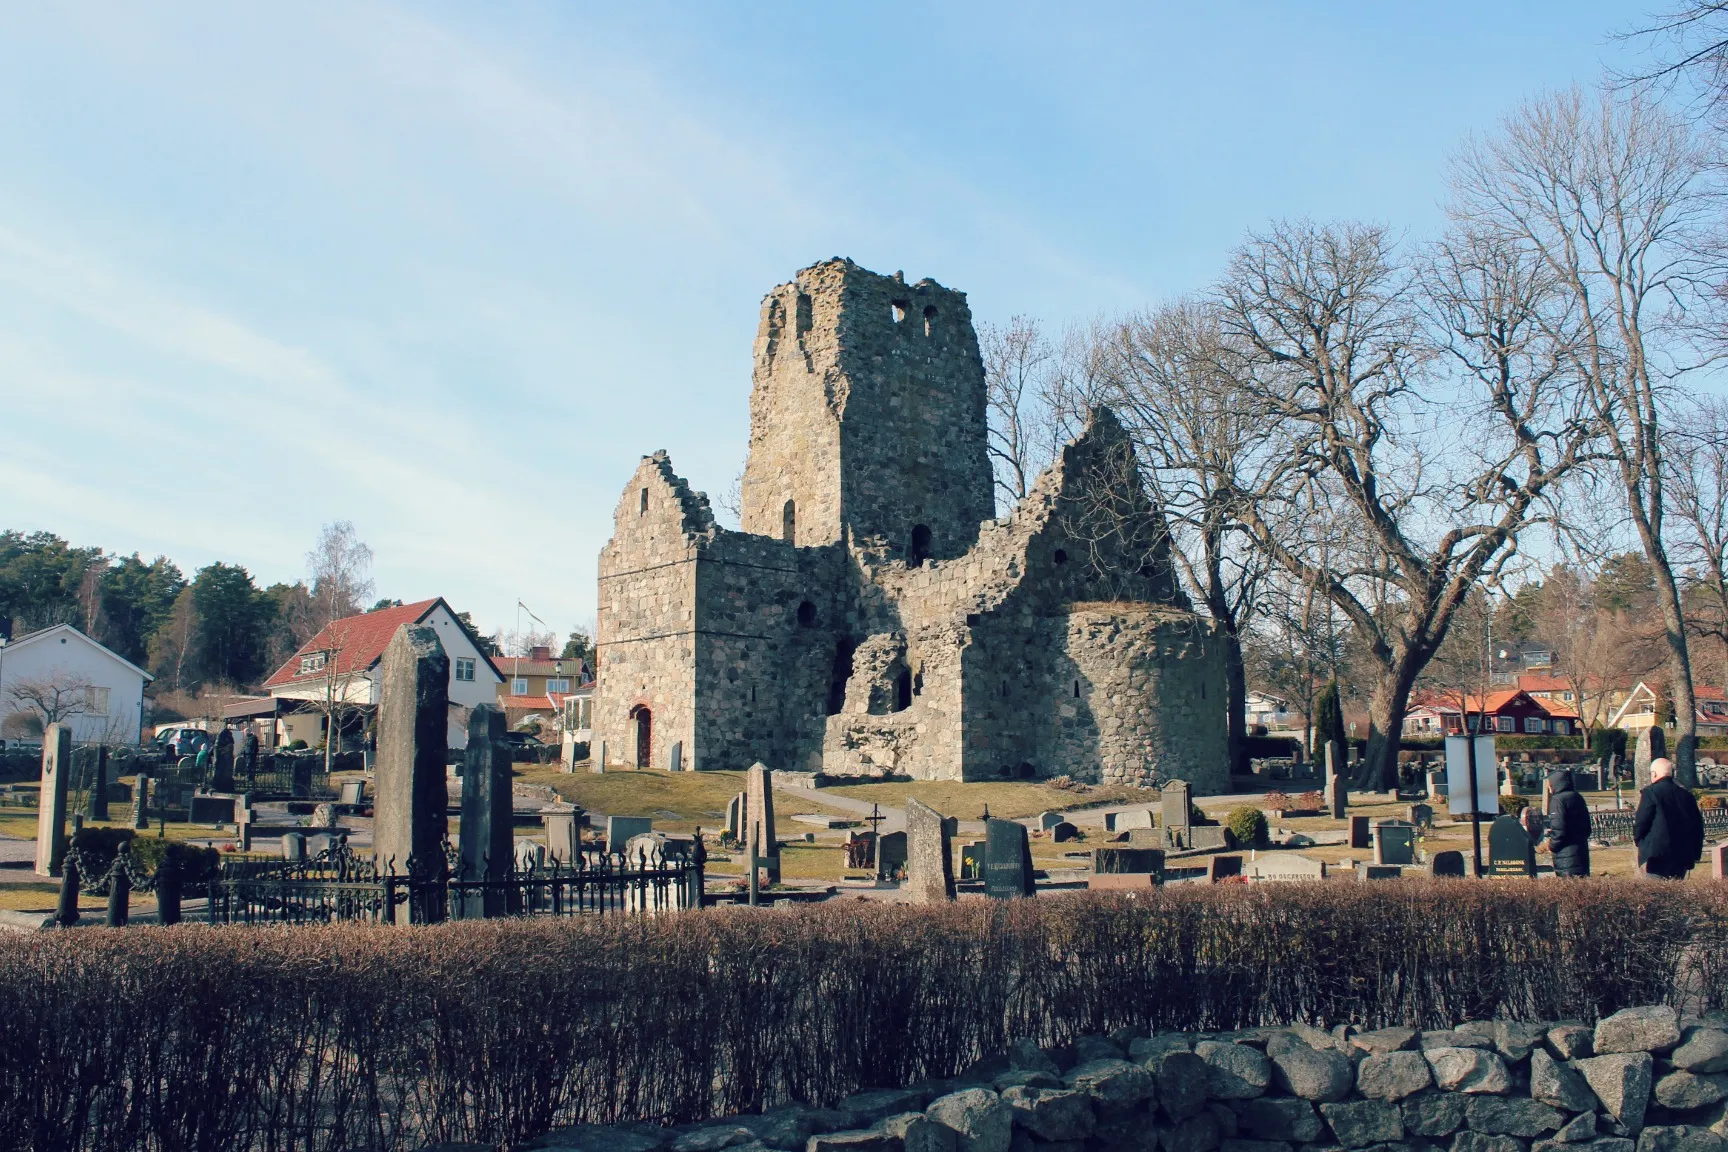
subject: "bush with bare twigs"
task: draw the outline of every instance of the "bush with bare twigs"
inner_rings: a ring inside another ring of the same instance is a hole
[[[1052,1043],[1119,1028],[1224,1029],[1275,1022],[1436,1025],[1489,1016],[1581,1020],[1693,990],[1710,1006],[1728,1002],[1728,889],[1586,881],[1550,886],[1458,882],[1370,886],[1291,885],[1151,891],[1135,899],[1094,896],[920,908],[847,902],[798,910],[733,910],[650,918],[464,923],[414,930],[361,927],[82,930],[0,938],[0,1130],[34,1150],[196,1148],[403,1149],[446,1139],[509,1143],[563,1123],[683,1120],[761,1109],[792,1098],[825,1104],[857,1090],[949,1076],[1016,1037]]]

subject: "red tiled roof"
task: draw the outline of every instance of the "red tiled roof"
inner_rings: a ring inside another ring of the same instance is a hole
[[[380,659],[385,648],[401,625],[419,623],[441,601],[437,598],[356,615],[336,620],[321,630],[263,683],[265,688],[280,687],[301,681],[319,680],[331,675],[339,677],[364,672]],[[303,675],[299,671],[301,656],[323,650],[333,650],[334,673],[327,667]]]
[[[582,662],[578,659],[537,661],[528,657],[494,656],[493,660],[498,669],[507,676],[525,676],[574,678],[582,667]]]
[[[514,709],[529,710],[539,709],[549,711],[554,710],[555,706],[550,696],[525,696],[507,695],[501,698],[501,706],[508,710]]]

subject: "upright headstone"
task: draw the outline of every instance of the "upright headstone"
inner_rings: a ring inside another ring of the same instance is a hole
[[[248,798],[243,796],[236,805],[235,814],[235,826],[241,852],[248,852],[252,851],[252,828],[255,818],[255,812],[247,802]]]
[[[1718,880],[1728,879],[1728,841],[1711,846],[1709,852],[1712,865],[1712,878]]]
[[[86,811],[87,818],[92,821],[107,821],[109,817],[108,808],[108,753],[106,745],[99,745],[96,750],[94,772],[87,798]]]
[[[566,803],[558,803],[539,810],[546,834],[548,855],[563,868],[580,866],[580,836],[578,818],[581,810],[577,806]]]
[[[762,866],[769,884],[778,883],[781,876],[773,806],[772,772],[759,761],[751,766],[747,775],[746,802],[746,827],[743,840],[748,850],[753,843],[758,854],[765,862]]]
[[[1172,829],[1190,827],[1190,814],[1192,803],[1192,785],[1186,780],[1174,780],[1163,786],[1161,805],[1161,823],[1167,833]],[[1123,824],[1119,817],[1118,827],[1131,826]]]
[[[1161,876],[1164,870],[1165,853],[1161,849],[1150,848],[1098,847],[1092,851],[1092,870],[1094,874],[1157,874]]]
[[[877,877],[879,881],[891,880],[898,874],[903,874],[907,866],[909,849],[907,832],[903,831],[882,833],[879,839],[876,853],[877,863]]]
[[[1217,883],[1223,880],[1241,877],[1243,873],[1243,857],[1239,855],[1212,855],[1208,860],[1206,877],[1208,882]]]
[[[607,764],[608,744],[607,740],[598,740],[594,746],[594,751],[590,758],[590,771],[594,774],[604,774]]]
[[[919,904],[939,903],[954,900],[955,894],[949,831],[947,823],[940,814],[915,798],[910,798],[906,805],[907,882],[903,889],[908,902]]]
[[[1129,811],[1114,813],[1114,820],[1110,822],[1109,830],[1118,833],[1141,829],[1151,830],[1155,826],[1153,813],[1146,809],[1136,809]],[[1187,827],[1187,819],[1183,818],[1178,824],[1179,827]]]
[[[313,764],[308,757],[296,756],[290,762],[290,796],[294,799],[311,799]]]
[[[606,835],[606,851],[610,854],[622,853],[632,838],[649,833],[653,830],[651,817],[638,817],[611,816],[607,817]]]
[[[228,792],[234,789],[234,768],[235,750],[234,735],[231,728],[224,725],[217,734],[212,765],[212,790],[218,792]]]
[[[1015,821],[992,818],[986,822],[984,874],[987,896],[1006,899],[1035,895],[1034,874],[1031,859],[1028,831],[1025,826]]]
[[[1436,852],[1431,859],[1429,867],[1430,874],[1435,877],[1452,877],[1461,878],[1466,875],[1464,856],[1462,852],[1454,850]]]
[[[1653,760],[1667,756],[1665,730],[1658,724],[1653,724],[1649,727],[1639,730],[1636,739],[1634,754],[1634,779],[1636,788],[1641,791],[1651,783],[1650,766]]]
[[[43,738],[35,864],[36,874],[43,876],[60,876],[67,845],[66,830],[68,786],[72,767],[72,731],[68,725],[55,723],[48,725]]]
[[[744,813],[746,804],[745,793],[741,792],[734,795],[728,803],[726,817],[726,830],[734,841],[741,842],[745,826]]]
[[[1396,821],[1383,820],[1375,822],[1373,832],[1374,864],[1379,865],[1414,865],[1414,826]]]
[[[339,802],[344,805],[351,806],[363,805],[365,801],[365,779],[350,779],[342,781],[339,797]]]
[[[1297,881],[1324,880],[1327,876],[1327,866],[1324,862],[1288,852],[1257,853],[1248,863],[1246,873],[1250,880],[1292,882]]]
[[[301,862],[307,858],[307,838],[304,833],[296,832],[290,832],[283,835],[281,842],[281,853],[284,860],[290,862]]]
[[[459,824],[459,870],[463,880],[503,881],[510,875],[513,847],[513,813],[511,778],[512,750],[505,744],[506,726],[504,712],[493,706],[481,703],[471,709],[464,755]],[[465,893],[461,914],[466,918],[503,916],[509,912],[504,890],[485,889],[483,893]]]
[[[1443,769],[1439,770],[1430,770],[1425,773],[1427,795],[1432,798],[1445,798],[1448,794],[1448,783]]]
[[[1043,811],[1038,818],[1038,826],[1040,831],[1047,832],[1064,821],[1064,817],[1061,813],[1053,811]]]
[[[1079,839],[1079,829],[1069,821],[1061,821],[1048,831],[1054,843],[1065,843]]]
[[[669,748],[668,770],[672,772],[678,772],[683,770],[683,746],[682,741],[674,741]]]
[[[436,922],[444,918],[444,849],[447,804],[446,771],[449,661],[433,627],[403,624],[386,647],[382,660],[382,684],[377,722],[376,797],[374,805],[374,855],[380,866],[408,878],[410,898],[393,909],[396,924]]]
[[[1537,874],[1534,844],[1517,816],[1501,815],[1490,825],[1488,839],[1489,855],[1488,872],[1495,875],[1523,875],[1533,877]]]
[[[1366,816],[1355,816],[1350,818],[1350,837],[1349,844],[1352,849],[1367,849],[1371,847],[1372,841],[1371,819]]]
[[[149,826],[149,795],[152,779],[146,772],[141,770],[136,774],[133,792],[134,807],[133,814],[133,829],[143,829]]]
[[[1420,828],[1431,828],[1433,824],[1434,811],[1431,805],[1420,803],[1408,805],[1406,818],[1411,825]]]

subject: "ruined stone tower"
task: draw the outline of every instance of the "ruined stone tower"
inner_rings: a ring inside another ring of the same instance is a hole
[[[767,296],[756,341],[749,454],[742,486],[742,529],[748,533],[788,538],[803,546],[843,543],[886,549],[889,555],[944,559],[962,555],[975,543],[979,523],[993,515],[993,484],[986,444],[984,369],[965,296],[927,280],[912,285],[836,260],[812,266]]]
[[[1162,513],[1146,499],[1130,442],[1111,414],[1101,409],[1008,518],[994,519],[981,356],[964,295],[926,280],[910,285],[837,259],[809,267],[765,298],[755,349],[750,449],[743,482],[742,532],[717,527],[705,496],[689,489],[662,452],[644,458],[615,511],[615,534],[601,552],[595,737],[611,764],[739,770],[758,760],[778,769],[959,779],[1068,775],[1082,780],[1140,783],[1181,776],[1207,792],[1225,787],[1223,654],[1209,623],[1192,614],[1175,578]]]

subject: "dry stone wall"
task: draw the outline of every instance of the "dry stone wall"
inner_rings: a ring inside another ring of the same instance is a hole
[[[957,1079],[858,1094],[823,1108],[794,1103],[767,1113],[679,1126],[583,1126],[552,1131],[528,1146],[633,1152],[1002,1152],[1596,1152],[1728,1152],[1728,1016],[1683,1019],[1670,1007],[1626,1009],[1595,1024],[1474,1021],[1446,1030],[1273,1027],[1219,1034],[1118,1032],[1047,1050],[1025,1040],[975,1064]]]

